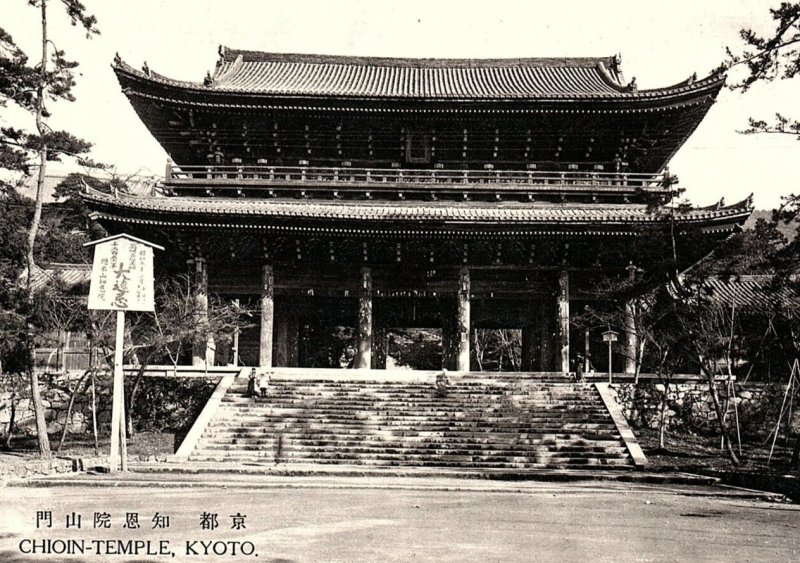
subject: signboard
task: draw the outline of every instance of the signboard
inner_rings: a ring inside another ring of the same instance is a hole
[[[154,311],[153,270],[153,248],[157,246],[128,235],[117,235],[94,243],[95,250],[88,303],[88,308],[96,310],[138,311]]]
[[[612,342],[616,342],[618,339],[618,333],[614,331],[610,330],[602,333],[603,341],[611,343]]]
[[[95,247],[93,266],[88,303],[88,308],[98,310],[116,310],[116,327],[112,405],[111,442],[109,459],[110,471],[115,472],[119,463],[123,471],[127,471],[127,454],[124,403],[123,352],[124,344],[125,311],[154,311],[153,247],[163,251],[162,247],[125,234],[119,234],[83,245]]]

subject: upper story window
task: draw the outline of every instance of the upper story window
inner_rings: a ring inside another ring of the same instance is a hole
[[[407,163],[412,163],[419,164],[430,163],[431,159],[430,136],[425,133],[416,133],[412,131],[406,132],[406,150],[405,159]]]

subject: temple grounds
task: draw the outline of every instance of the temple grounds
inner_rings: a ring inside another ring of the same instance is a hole
[[[123,483],[118,476],[66,476],[39,482],[33,480],[3,489],[0,510],[0,561],[193,561],[197,560],[312,561],[719,561],[787,561],[800,559],[800,507],[755,492],[721,487],[586,481],[567,483],[505,482],[435,478],[272,477],[238,474],[200,475],[133,475],[134,482]],[[42,518],[36,529],[37,513],[51,513],[52,527]],[[129,526],[129,514],[137,513],[139,528]],[[101,515],[99,527],[94,528],[94,512]],[[73,514],[81,516],[81,528],[76,528]],[[72,527],[66,528],[67,516],[73,516]],[[215,513],[217,526],[209,526]]]

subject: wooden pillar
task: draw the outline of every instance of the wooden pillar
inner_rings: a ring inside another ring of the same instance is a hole
[[[468,371],[470,368],[470,334],[471,330],[470,313],[470,297],[471,285],[469,268],[466,266],[461,266],[459,273],[459,283],[457,299],[457,313],[456,317],[457,329],[457,352],[456,371]]]
[[[203,330],[207,329],[208,325],[208,278],[207,263],[205,259],[201,257],[194,258],[193,282],[195,286],[195,321],[197,326]],[[205,338],[199,337],[194,339],[192,354],[192,366],[214,366],[214,347],[213,338],[209,335]]]
[[[457,362],[458,340],[458,333],[455,321],[455,309],[454,304],[449,304],[442,315],[442,369],[455,370]]]
[[[287,367],[299,367],[300,332],[301,328],[300,318],[294,311],[290,311],[287,317]]]
[[[534,326],[527,326],[522,328],[521,349],[522,362],[521,369],[524,371],[535,371],[536,341],[536,330]]]
[[[550,307],[542,303],[539,308],[539,320],[537,333],[539,337],[539,367],[540,371],[549,372],[554,370],[553,348],[554,336],[552,326],[552,318],[549,313]]]
[[[288,323],[287,314],[288,308],[283,301],[278,301],[275,307],[274,324],[273,333],[274,342],[273,365],[280,367],[288,367],[289,363],[288,342]]]
[[[273,366],[273,333],[274,311],[274,283],[273,266],[265,263],[262,267],[260,310],[261,314],[260,323],[259,366],[268,368]]]
[[[372,276],[371,269],[367,267],[361,268],[357,328],[357,351],[354,368],[357,369],[367,369],[371,367],[372,349]]]
[[[636,359],[638,348],[638,336],[636,332],[635,319],[635,305],[634,301],[630,300],[625,303],[624,316],[625,348],[624,357],[625,355],[624,369],[624,373],[631,374],[635,374],[637,364]],[[635,278],[636,268],[631,262],[627,268],[628,276],[628,282],[633,285]]]
[[[584,364],[583,369],[584,373],[589,372],[591,367],[591,332],[589,328],[586,328],[584,332]]]
[[[388,352],[388,329],[382,324],[376,327],[373,334],[373,346],[372,369],[386,369]]]
[[[570,370],[569,362],[570,354],[570,331],[569,288],[569,273],[565,270],[559,271],[558,282],[557,307],[557,316],[558,320],[557,331],[558,352],[556,356],[557,364],[557,370],[567,374]]]

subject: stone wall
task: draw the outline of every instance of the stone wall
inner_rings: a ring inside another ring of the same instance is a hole
[[[167,429],[179,430],[190,424],[215,387],[218,378],[162,378],[146,377],[138,391],[134,420],[141,421],[141,430],[152,430],[156,423]],[[63,374],[40,374],[40,385],[49,433],[61,432],[65,423],[70,391],[79,383],[82,373],[76,371]],[[35,433],[35,420],[30,395],[30,388],[26,377],[7,375],[0,384],[0,434],[5,434],[10,419],[12,390],[16,390],[16,404],[15,425],[17,433]],[[88,377],[81,385],[81,391],[76,397],[68,424],[70,433],[87,433],[92,431],[92,401]],[[112,401],[111,393],[112,377],[110,373],[101,373],[96,378],[95,390],[98,428],[100,433],[106,434],[110,426]],[[183,388],[186,392],[175,392]]]
[[[764,437],[774,429],[784,397],[785,384],[736,384],[735,394],[728,410],[728,421],[735,421],[734,402],[738,413],[740,430],[743,436]],[[717,432],[717,418],[707,383],[698,381],[689,383],[674,383],[669,385],[666,416],[668,421],[668,430],[687,431],[703,434],[713,434]],[[658,428],[664,385],[650,382],[637,384],[630,383],[619,383],[611,386],[617,391],[617,399],[629,424],[634,428]],[[723,408],[728,397],[727,384],[718,384],[717,391]],[[793,427],[800,430],[800,408],[795,408]]]
[[[69,372],[65,374],[40,374],[40,387],[49,433],[60,432],[64,425],[70,392],[79,383],[82,372]],[[28,380],[26,376],[7,376],[0,391],[0,427],[5,434],[11,414],[12,388],[16,390],[16,407],[15,422],[16,432],[35,432],[35,421]],[[81,385],[81,392],[76,396],[69,422],[69,431],[74,433],[91,432],[92,420],[91,392],[88,377]],[[95,385],[98,428],[102,430],[110,425],[111,415],[111,376],[107,374],[98,374]]]

